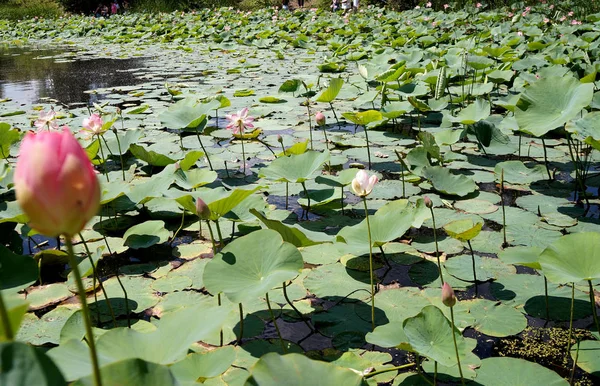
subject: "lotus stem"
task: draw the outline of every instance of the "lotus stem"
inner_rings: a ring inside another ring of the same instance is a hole
[[[308,201],[307,205],[306,218],[308,221],[308,214],[310,211],[311,204],[310,197],[307,190],[305,183],[306,182],[301,182],[303,189]]]
[[[543,146],[544,161],[549,180],[552,180],[552,177],[550,172],[548,159],[547,156],[547,150],[544,138],[543,137],[541,138]]]
[[[368,164],[369,170],[371,170],[371,158],[369,142],[368,135],[368,131],[366,126],[365,124],[364,129],[366,140],[367,146]]]
[[[113,321],[114,327],[117,327],[116,317],[115,316],[111,303],[103,285],[102,281],[100,279],[97,274],[96,266],[91,256],[91,253],[88,247],[86,242],[81,233],[79,233],[79,236],[82,241],[92,268],[94,284],[93,286],[95,290],[95,281],[98,280],[99,286],[105,298],[109,312]],[[100,319],[99,307],[96,307],[98,314],[97,314],[99,321]],[[96,303],[97,301],[96,291],[94,291],[95,301]]]
[[[572,368],[570,380],[569,384],[572,386],[574,385],[574,380],[575,372],[577,364],[580,346],[580,342],[578,338],[577,340],[577,346],[575,358],[573,362],[573,366]]]
[[[340,128],[341,130],[341,125],[334,108],[332,102],[329,102],[330,107],[333,113],[335,119],[337,124],[339,129]]]
[[[572,290],[571,299],[570,315],[569,324],[569,330],[567,342],[567,350],[566,350],[564,359],[567,359],[566,358],[570,351],[572,334],[573,323],[574,313],[574,302],[575,290],[574,283],[571,283]]]
[[[129,302],[127,292],[120,279],[118,269],[117,267],[116,274],[116,278],[124,294],[127,319],[129,329],[131,327],[130,320],[130,313]],[[112,252],[109,244],[106,238],[106,236],[103,237],[103,238],[108,250],[110,255],[112,255]]]
[[[240,334],[237,343],[240,346],[242,341],[244,329],[244,325],[243,308],[242,303],[239,303],[240,322]]]
[[[223,330],[221,327],[220,332],[220,347],[224,346],[223,345],[224,338],[223,337]],[[221,293],[219,293],[217,294],[218,306],[220,306],[222,305],[221,298]]]
[[[125,175],[125,166],[123,160],[122,152],[121,148],[120,141],[116,128],[113,127],[113,132],[115,135],[117,143],[119,154],[121,166],[123,180],[124,182],[126,178]],[[124,130],[124,123],[123,119],[122,112],[119,108],[119,113],[121,118],[121,122],[122,130]]]
[[[593,285],[591,280],[588,280],[589,288],[590,293],[589,293],[592,310],[592,313],[595,325],[598,332],[600,332],[600,325],[598,319],[595,300]]]
[[[242,159],[243,165],[243,173],[245,176],[246,172],[246,159],[244,145],[243,133],[242,131],[240,138],[241,143],[243,160]]]
[[[404,199],[406,196],[405,184],[404,171],[404,167],[403,162],[400,162],[401,172],[402,190],[402,198]]]
[[[381,374],[393,371],[397,371],[412,367],[416,365],[416,363],[410,363],[405,365],[390,367],[391,368],[386,368],[368,373],[368,374],[364,375],[364,378],[367,379],[375,376]]]
[[[501,170],[500,190],[500,194],[502,210],[503,226],[503,243],[502,247],[505,248],[508,246],[506,232],[506,215],[505,211],[504,194],[504,169]]]
[[[436,256],[438,265],[438,269],[441,282],[442,287],[444,283],[444,281],[443,274],[441,266],[441,262],[440,257],[439,248],[437,236],[437,232],[434,213],[433,209],[433,205],[429,208],[432,216],[433,228],[434,240],[436,251]]]
[[[550,319],[549,306],[548,285],[547,279],[544,275],[544,281],[545,299],[545,303],[546,319],[549,323]]]
[[[370,277],[371,297],[371,316],[372,332],[375,328],[375,298],[374,300],[375,293],[374,282],[373,278],[374,274],[373,269],[373,264],[372,245],[370,224],[369,220],[368,209],[366,200],[366,196],[362,197],[364,206],[366,219],[368,235],[369,247],[369,273]]]
[[[437,384],[438,365],[438,362],[436,361],[434,361],[434,378],[433,382],[434,386],[438,385]]]
[[[211,225],[209,220],[206,220],[207,227],[208,227],[212,245],[213,249],[213,255],[217,253],[217,250],[214,235]],[[201,220],[199,222],[201,225]]]
[[[521,148],[522,138],[522,134],[519,130],[519,134],[518,151],[518,157],[520,160],[521,156]]]
[[[224,247],[224,243],[223,238],[220,227],[219,220],[217,219],[218,220],[214,220],[216,226],[217,232],[219,239],[220,244],[219,249],[223,248]]]
[[[211,162],[209,156],[208,152],[206,150],[200,137],[200,136],[197,126],[195,130],[198,141],[206,157],[207,161],[209,165],[210,170],[212,171],[214,170]]]
[[[266,301],[272,321],[276,330],[278,336],[280,341],[283,353],[286,354],[287,352],[280,330],[276,322],[276,318],[275,317],[271,306],[270,303],[268,292],[266,294]]]
[[[341,193],[341,211],[342,217],[344,214],[344,197],[345,199],[344,190],[342,186]]]
[[[289,206],[288,204],[289,202],[289,184],[286,180],[285,184],[286,188],[285,205],[285,209],[287,210]]]
[[[180,232],[184,225],[185,219],[185,208],[182,213],[182,219],[180,225],[174,234],[170,241],[169,245],[172,245],[179,232]]]
[[[455,323],[454,318],[453,307],[450,307],[452,334],[455,350],[459,372],[461,379],[461,384],[464,386],[465,384],[464,378],[462,370],[460,361],[460,357],[457,344],[455,332]]]
[[[312,126],[310,110],[310,101],[307,97],[306,104],[308,117],[309,127],[309,133],[311,149],[312,150],[314,149],[313,146],[312,130]]]
[[[65,235],[65,243],[67,248],[69,259],[69,264],[73,273],[81,305],[86,333],[86,340],[88,344],[92,363],[94,383],[95,386],[101,386],[102,384],[100,369],[94,338],[89,311],[87,304],[85,288],[84,288],[78,266],[75,256],[70,236]]]
[[[289,298],[287,292],[287,285],[284,281],[283,284],[283,291],[284,297],[292,309],[297,313],[300,318],[306,325],[310,330],[312,332],[314,332],[314,329],[312,327],[304,317],[302,313],[296,308]]]
[[[472,246],[469,239],[467,241],[470,251],[472,259],[472,267],[474,280],[475,288],[475,295],[477,298],[478,294],[478,283],[476,273],[476,269],[475,258]]]
[[[107,168],[106,164],[106,160],[103,149],[102,144],[102,142],[98,133],[97,135],[97,139],[99,143],[100,152],[101,154],[104,172],[107,182],[110,182]]]
[[[4,334],[6,338],[8,341],[12,341],[14,338],[14,336],[11,323],[10,324],[10,319],[4,302],[2,293],[0,291],[0,321],[1,321],[4,328]]]

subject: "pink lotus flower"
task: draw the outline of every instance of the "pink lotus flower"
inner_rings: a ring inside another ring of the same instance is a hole
[[[87,155],[68,128],[64,126],[62,131],[43,131],[36,134],[29,132],[22,141],[15,172],[14,180],[17,200],[23,211],[29,218],[31,227],[50,238],[62,235],[72,237],[82,230],[85,225],[98,211],[100,200],[100,186],[93,167]]]
[[[374,186],[378,181],[378,177],[375,175],[369,176],[367,172],[363,170],[359,170],[353,180],[351,185],[352,189],[357,196],[361,197],[365,197],[369,195],[372,191]]]
[[[34,123],[34,127],[35,126],[40,130],[46,126],[49,130],[52,128],[57,129],[58,125],[56,121],[55,120],[56,112],[52,109],[46,113],[45,111],[41,111],[38,118]]]
[[[315,119],[318,126],[324,126],[326,123],[326,119],[325,115],[321,112],[317,112],[315,116]]]
[[[432,4],[431,2],[427,2],[426,5],[427,8],[431,8]]]
[[[251,123],[254,121],[254,117],[248,116],[248,108],[244,108],[235,114],[226,115],[226,118],[229,122],[226,128],[229,129],[233,129],[233,134],[243,134],[246,128],[254,128],[254,125]]]
[[[478,8],[482,7],[482,4],[481,3],[477,3],[476,6],[476,8]]]
[[[103,122],[99,114],[93,113],[89,118],[85,118],[82,123],[83,128],[81,130],[86,131],[94,135],[99,135],[103,134],[106,130],[103,130]]]
[[[444,10],[448,9],[450,7],[449,4],[444,4],[443,6]]]

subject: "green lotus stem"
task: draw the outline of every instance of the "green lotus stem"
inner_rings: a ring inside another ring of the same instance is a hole
[[[301,182],[303,189],[308,201],[307,208],[306,218],[308,219],[308,214],[310,211],[311,204],[309,195],[307,189],[305,185],[305,182]]]
[[[241,342],[243,337],[244,327],[243,308],[242,303],[239,303],[240,322],[240,334],[237,343],[239,345],[241,345]]]
[[[286,188],[285,204],[285,208],[287,211],[289,204],[288,206],[289,190],[289,184],[286,180],[285,184]]]
[[[281,143],[281,144],[283,155],[286,156],[287,154],[286,155],[286,150],[283,143],[283,139]]]
[[[117,267],[116,275],[115,275],[118,282],[123,292],[125,300],[125,304],[126,312],[127,317],[128,327],[131,328],[130,317],[130,312],[128,296],[127,292],[120,279],[118,269]],[[103,237],[103,238],[108,250],[110,255],[112,255],[112,252],[109,244],[106,238],[106,236]]]
[[[549,180],[552,180],[552,177],[550,172],[549,165],[547,157],[547,150],[544,138],[542,136],[541,141],[542,139],[544,157],[544,161]]]
[[[209,220],[206,220],[207,225],[209,230],[211,241],[213,249],[213,255],[217,253],[217,250],[214,235],[211,225]],[[201,228],[201,219],[199,222]]]
[[[579,339],[577,339],[577,346],[575,358],[573,362],[573,366],[571,372],[570,380],[569,384],[572,386],[574,385],[574,380],[575,372],[579,355],[580,343]]]
[[[520,159],[521,155],[521,148],[522,138],[522,134],[519,130],[519,134],[518,151],[518,156]]]
[[[569,332],[567,342],[567,350],[566,350],[564,359],[567,359],[566,358],[570,351],[571,343],[572,332],[574,313],[574,302],[575,292],[574,283],[571,284],[572,288],[571,303],[570,311],[569,328]]]
[[[94,283],[92,284],[95,290],[95,283],[98,279],[99,286],[105,298],[109,312],[113,321],[114,327],[117,327],[116,317],[115,316],[111,303],[103,285],[102,281],[100,279],[97,274],[96,266],[91,256],[91,253],[88,247],[86,242],[81,233],[79,233],[79,236],[82,241],[92,268],[93,276]],[[97,313],[97,319],[100,320],[100,314],[99,307],[96,307]],[[94,291],[95,301],[96,303],[97,301],[96,291]]]
[[[402,198],[404,199],[406,196],[405,184],[404,171],[404,167],[403,162],[400,162],[401,172],[402,190]]]
[[[281,344],[282,349],[284,354],[288,352],[287,351],[279,328],[276,322],[276,319],[272,310],[270,303],[268,292],[266,294],[266,301],[272,321],[274,325]]]
[[[223,330],[221,327],[220,332],[220,347],[224,346],[223,345],[224,338],[223,337]],[[218,306],[220,306],[222,305],[221,298],[221,293],[218,293],[217,298],[218,302]]]
[[[545,298],[545,302],[546,320],[549,321],[550,321],[549,305],[548,286],[547,278],[544,275],[544,282]]]
[[[452,334],[455,350],[459,372],[461,379],[461,384],[464,386],[465,384],[464,378],[461,366],[459,353],[455,334],[455,325],[454,318],[453,307],[450,307]]]
[[[436,361],[434,361],[434,380],[433,382],[434,386],[438,385],[437,384],[438,365],[438,362]]]
[[[219,247],[220,249],[224,247],[224,243],[223,238],[220,227],[219,221],[218,219],[214,221],[216,226],[217,232],[219,239],[220,244]]]
[[[314,150],[313,145],[312,130],[312,126],[310,110],[310,101],[307,97],[306,104],[308,117],[309,127],[309,132],[310,140],[311,150]]]
[[[367,146],[368,164],[369,170],[371,170],[371,158],[369,142],[368,135],[368,131],[366,126],[365,124],[364,129],[366,140]]]
[[[330,107],[333,113],[335,119],[339,129],[340,127],[341,129],[341,125],[334,108],[332,102],[329,102]],[[327,140],[327,137],[325,133],[325,137]]]
[[[4,328],[4,334],[6,338],[8,341],[12,341],[14,339],[14,335],[12,329],[12,325],[11,325],[9,316],[4,302],[2,293],[0,291],[0,321],[1,321]]]
[[[99,143],[100,152],[101,154],[104,172],[107,182],[110,182],[107,168],[106,164],[106,160],[102,146],[102,142],[98,133],[97,135],[97,139]]]
[[[342,217],[344,214],[344,200],[345,196],[343,187],[342,186],[341,193],[341,211]]]
[[[368,233],[369,249],[369,270],[370,276],[371,298],[371,316],[372,332],[375,328],[375,298],[374,300],[375,292],[374,284],[373,275],[374,277],[373,266],[372,245],[370,224],[369,220],[367,203],[366,200],[366,196],[362,197],[365,211],[366,220]]]
[[[589,287],[590,293],[589,293],[592,310],[593,317],[596,328],[599,333],[600,331],[600,325],[598,319],[596,308],[594,293],[592,281],[588,280]]]
[[[570,135],[567,135],[568,146],[571,159],[574,165],[576,174],[576,183],[578,183],[580,190],[581,188],[581,193],[586,203],[588,210],[590,206],[589,198],[587,196],[585,186],[583,179],[581,175],[582,172],[579,165],[581,163],[577,161],[574,155],[571,144]]]
[[[437,232],[434,213],[433,209],[433,205],[430,209],[429,207],[432,216],[433,228],[434,240],[436,251],[436,255],[438,266],[439,276],[440,274],[441,285],[443,286],[444,282],[443,273],[442,274],[440,255],[439,251],[439,247],[437,237]]]
[[[502,210],[503,226],[503,243],[502,247],[505,248],[508,246],[506,232],[506,220],[505,205],[503,197],[504,195],[504,169],[501,170],[500,190],[500,194]]]
[[[92,363],[94,382],[94,386],[101,386],[102,384],[99,364],[96,349],[89,311],[87,304],[85,289],[83,285],[81,276],[78,268],[78,264],[76,260],[71,240],[69,236],[65,234],[65,244],[67,248],[69,259],[69,264],[73,273],[81,305],[86,333],[86,340],[88,344]]]
[[[292,309],[297,313],[300,318],[306,325],[310,330],[312,332],[316,331],[312,328],[312,327],[304,317],[302,313],[296,308],[289,298],[287,292],[287,285],[284,281],[283,284],[283,291],[284,297]]]
[[[168,244],[170,245],[172,244],[176,237],[183,227],[184,226],[185,216],[185,208],[182,213],[182,219],[180,225],[176,231],[171,239],[170,243]]]
[[[470,251],[472,259],[472,267],[474,280],[475,288],[475,296],[478,296],[478,283],[476,273],[476,267],[474,254],[473,249],[471,245],[470,240],[467,240],[467,241]]]
[[[123,180],[124,181],[126,180],[125,171],[125,167],[123,159],[122,153],[119,136],[118,137],[117,130],[113,128],[113,132],[115,135],[117,143],[119,154],[120,161],[122,174]]]
[[[385,373],[393,371],[397,371],[412,367],[416,365],[416,363],[411,363],[403,365],[387,368],[386,368],[368,373],[368,374],[364,375],[365,380],[366,379]]]
[[[227,166],[227,161],[224,161],[224,165],[226,172],[227,178],[230,178],[229,172]]]
[[[211,162],[209,156],[208,152],[206,150],[200,137],[200,136],[197,126],[195,130],[198,141],[207,159],[207,161],[209,165],[210,170],[212,171],[214,170]]]
[[[244,176],[246,173],[246,159],[244,146],[243,131],[240,137],[240,139],[241,143],[243,160],[242,159],[243,165],[243,170]]]

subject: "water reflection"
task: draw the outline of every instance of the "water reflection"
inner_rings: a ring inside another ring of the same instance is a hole
[[[29,48],[0,48],[0,99],[9,98],[20,104],[31,104],[39,102],[41,98],[53,98],[66,105],[81,102],[91,104],[101,99],[103,95],[99,94],[87,94],[83,91],[104,88],[138,84],[143,81],[135,77],[132,70],[143,68],[145,59],[141,58],[127,59],[103,59],[75,60],[75,53],[66,51],[48,50],[33,50]]]

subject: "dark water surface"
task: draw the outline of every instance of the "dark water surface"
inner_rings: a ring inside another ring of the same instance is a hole
[[[135,69],[144,67],[145,58],[122,59],[108,58],[92,58],[88,59],[77,57],[75,52],[56,49],[11,48],[0,46],[0,99],[9,98],[20,104],[29,104],[38,103],[43,98],[53,98],[66,105],[77,103],[91,104],[102,99],[103,94],[84,93],[84,91],[102,88],[134,85],[144,82],[134,75]]]

